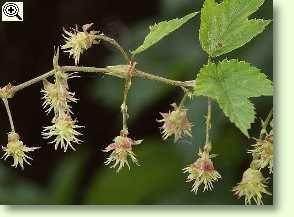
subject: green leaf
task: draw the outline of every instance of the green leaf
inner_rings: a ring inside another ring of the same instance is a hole
[[[227,117],[248,137],[248,131],[255,118],[255,114],[254,105],[247,98],[261,96],[263,95],[268,96],[273,94],[272,82],[266,78],[266,75],[260,72],[260,70],[243,61],[242,62],[232,59],[234,60],[224,60],[218,64],[210,63],[202,68],[197,76],[195,90],[195,95],[207,96],[216,100]]]
[[[232,51],[246,44],[259,34],[264,31],[265,27],[271,22],[270,20],[256,19],[252,19],[248,20],[248,16],[254,13],[264,2],[264,0],[225,0],[219,4],[214,1],[216,0],[206,0],[201,11],[201,18],[200,33],[199,35],[202,48],[212,57],[215,57]]]
[[[163,21],[150,27],[150,32],[146,37],[142,45],[135,50],[131,52],[134,56],[135,55],[142,52],[146,50],[158,42],[163,38],[172,32],[178,29],[179,28],[188,21],[198,14],[198,12],[193,12],[180,19],[179,18],[173,19],[169,21]]]

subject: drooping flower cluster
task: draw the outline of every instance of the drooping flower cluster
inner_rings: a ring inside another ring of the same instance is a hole
[[[253,149],[248,152],[252,154],[254,160],[259,168],[262,169],[268,167],[270,173],[274,172],[273,171],[273,145],[271,137],[268,137],[264,140],[257,140],[256,144],[252,145]]]
[[[105,162],[106,166],[112,163],[113,161],[113,165],[110,167],[113,168],[118,167],[116,172],[119,172],[126,164],[130,170],[130,166],[128,160],[129,158],[134,164],[139,165],[138,161],[133,151],[132,150],[132,146],[140,144],[144,140],[134,140],[124,135],[121,135],[114,138],[113,142],[109,145],[102,151],[107,152],[108,152],[112,151],[110,155]]]
[[[77,120],[71,117],[72,113],[70,103],[78,101],[75,97],[75,93],[69,91],[68,81],[70,78],[77,77],[73,73],[69,74],[64,72],[59,68],[58,63],[59,52],[58,50],[53,59],[53,64],[55,72],[54,77],[54,84],[46,80],[43,81],[44,87],[42,91],[43,95],[43,106],[47,113],[49,113],[53,111],[54,115],[51,126],[44,127],[42,134],[45,139],[53,139],[49,142],[55,144],[55,151],[59,146],[66,152],[70,146],[71,150],[75,150],[72,143],[78,144],[82,141],[76,137],[82,134],[78,132],[77,129],[83,127],[78,125],[77,124]]]
[[[83,25],[82,30],[84,31],[79,31],[77,25],[76,28],[71,28],[68,32],[65,28],[63,37],[65,38],[66,42],[62,47],[65,51],[65,52],[69,53],[69,56],[74,58],[76,66],[77,65],[78,65],[81,54],[87,50],[92,47],[93,44],[99,44],[99,40],[97,40],[98,31],[89,31],[89,30],[93,24],[94,23],[88,24]]]
[[[246,205],[251,204],[251,200],[254,200],[257,205],[261,205],[263,204],[262,199],[262,194],[272,195],[271,194],[271,193],[266,190],[267,186],[266,184],[268,179],[266,179],[258,169],[248,168],[243,174],[242,180],[241,181],[238,185],[233,188],[233,191],[239,198],[244,197],[245,199],[245,203]]]
[[[168,113],[160,113],[164,119],[158,120],[158,122],[163,123],[162,127],[161,128],[161,132],[164,140],[173,135],[174,135],[174,140],[175,142],[179,139],[183,137],[185,135],[192,137],[191,132],[192,134],[192,125],[188,119],[187,116],[187,109],[181,108],[183,107],[178,107],[174,102],[171,106],[173,107],[173,111],[169,111]]]
[[[197,193],[199,188],[202,184],[204,185],[203,190],[203,192],[209,190],[211,191],[213,188],[213,182],[217,182],[221,177],[221,176],[218,171],[215,170],[211,158],[215,157],[215,155],[210,155],[208,150],[206,150],[202,151],[200,148],[198,155],[199,157],[194,163],[183,169],[184,173],[188,173],[188,178],[187,176],[186,182],[194,182],[191,191],[195,192],[196,195]]]
[[[3,151],[5,152],[2,158],[5,160],[9,157],[12,157],[14,162],[13,163],[11,166],[16,168],[19,165],[23,170],[24,168],[24,163],[26,163],[29,165],[31,165],[29,161],[27,160],[31,160],[33,159],[26,154],[29,152],[31,152],[37,149],[39,149],[39,147],[28,147],[25,145],[23,143],[20,139],[19,135],[18,134],[14,132],[10,132],[8,135],[8,143],[6,147],[2,147]]]
[[[76,124],[76,120],[72,120],[71,116],[68,114],[63,113],[62,115],[57,115],[59,116],[54,117],[52,121],[53,125],[45,127],[44,128],[44,132],[43,130],[42,134],[45,139],[50,139],[51,137],[55,138],[49,143],[55,144],[55,150],[57,150],[59,146],[66,152],[69,146],[72,150],[76,150],[75,149],[72,144],[73,143],[79,144],[82,141],[76,137],[82,134],[77,131],[77,129],[83,127]]]
[[[56,113],[62,113],[62,111],[66,111],[64,110],[70,111],[70,107],[69,102],[77,102],[77,99],[74,97],[75,93],[71,92],[66,88],[58,83],[52,83],[47,80],[43,81],[44,90],[40,91],[43,93],[43,100],[44,98],[43,106],[46,110],[47,114],[53,111]]]
[[[256,144],[252,145],[254,149],[247,151],[252,154],[252,161],[250,167],[243,174],[242,181],[236,185],[233,189],[233,191],[239,198],[244,197],[245,199],[245,205],[250,205],[252,200],[258,205],[262,205],[263,204],[262,200],[263,194],[271,195],[271,193],[267,191],[267,182],[270,178],[265,178],[262,173],[261,170],[268,167],[270,173],[274,172],[273,171],[273,130],[272,128],[268,134],[267,129],[267,124],[269,120],[268,119],[266,125],[262,120],[262,128],[259,139],[256,139]],[[273,127],[272,122],[271,123],[271,127]]]

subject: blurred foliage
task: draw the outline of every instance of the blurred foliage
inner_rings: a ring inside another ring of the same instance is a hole
[[[215,159],[215,166],[222,175],[221,181],[217,183],[213,192],[200,193],[196,196],[190,192],[191,183],[185,183],[185,176],[182,172],[182,168],[195,160],[197,150],[204,140],[204,117],[207,107],[205,98],[198,97],[187,104],[189,111],[189,116],[194,125],[192,139],[187,138],[175,144],[170,140],[163,142],[158,134],[144,135],[144,142],[134,150],[141,163],[140,167],[133,166],[129,172],[126,168],[117,175],[114,170],[100,165],[88,179],[86,172],[90,162],[87,147],[74,153],[66,153],[50,175],[51,179],[46,185],[40,185],[33,180],[22,177],[20,170],[15,170],[6,166],[7,163],[0,162],[0,204],[6,204],[159,204],[243,204],[243,200],[238,200],[231,194],[231,188],[241,179],[242,173],[249,165],[250,157],[246,152],[252,142],[244,137],[238,129],[226,119],[215,103],[213,107],[213,128],[212,132],[213,152],[219,154]],[[188,80],[194,79],[196,73],[207,60],[205,53],[201,50],[198,38],[199,16],[196,16],[193,20],[138,57],[137,62],[140,69],[173,79]],[[145,123],[138,123],[140,117],[150,113],[166,112],[173,100],[180,100],[181,90],[159,83],[135,79],[129,95],[129,108],[131,127],[131,132],[135,132],[131,125],[143,127]],[[203,1],[183,0],[162,0],[160,14],[156,17],[150,17],[136,23],[122,35],[119,41],[124,47],[130,50],[136,48],[148,32],[148,26],[158,21],[180,17],[191,12],[200,10]],[[234,57],[248,62],[265,71],[272,80],[273,64],[273,41],[272,26],[269,26],[266,31],[244,47],[229,54],[229,58]],[[120,129],[120,115],[119,110],[122,98],[122,80],[108,77],[103,77],[89,86],[94,102],[105,105],[107,109],[117,112],[117,121],[113,124],[113,128]],[[263,118],[272,106],[272,97],[266,97],[253,100],[257,107],[257,115]],[[267,1],[256,16],[272,19],[272,1]],[[105,65],[114,65],[123,61],[116,53],[108,56]],[[252,136],[257,136],[259,126],[258,119],[251,132]],[[165,102],[165,111],[154,111],[155,106]],[[266,197],[265,204],[272,204],[272,197]],[[153,120],[154,129],[159,125]]]

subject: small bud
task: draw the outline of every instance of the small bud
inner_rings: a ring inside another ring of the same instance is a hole
[[[243,174],[242,180],[241,181],[238,185],[234,187],[232,191],[240,198],[244,196],[245,198],[245,205],[251,205],[251,200],[253,199],[257,205],[261,205],[263,204],[262,199],[262,194],[272,195],[266,190],[267,186],[266,183],[268,179],[264,178],[262,174],[259,170],[251,168],[248,168]]]
[[[76,151],[74,150],[76,149],[72,146],[72,142],[78,144],[82,141],[76,137],[82,134],[75,129],[77,129],[83,127],[76,124],[77,120],[72,120],[71,116],[68,114],[61,114],[53,119],[52,121],[53,125],[45,127],[42,133],[44,139],[48,139],[52,137],[56,137],[49,143],[51,143],[55,144],[55,150],[57,150],[59,145],[66,152],[69,146],[72,150]]]
[[[14,93],[13,92],[13,87],[10,83],[5,86],[1,88],[0,89],[0,98],[7,98],[5,99],[13,97]]]
[[[181,107],[178,107],[175,103],[171,106],[175,109],[171,112],[165,113],[159,113],[162,115],[163,119],[157,121],[159,122],[163,122],[163,124],[161,128],[161,132],[164,140],[173,135],[176,137],[174,139],[176,143],[176,141],[181,138],[185,135],[192,137],[192,125],[189,121],[187,117],[187,109],[185,109]]]
[[[87,50],[92,47],[93,44],[98,44],[97,37],[98,32],[96,31],[89,31],[90,27],[94,24],[87,24],[82,27],[83,31],[79,31],[77,27],[76,28],[76,29],[71,28],[71,31],[67,31],[66,29],[63,29],[65,35],[62,36],[66,39],[66,44],[62,46],[62,49],[66,51],[65,52],[69,53],[69,56],[73,56],[76,65],[78,65],[80,57],[80,55],[84,53]]]
[[[9,156],[13,157],[14,161],[14,162],[11,166],[16,168],[19,164],[21,168],[24,169],[24,162],[30,165],[31,165],[29,161],[27,160],[31,160],[33,159],[26,154],[29,152],[31,152],[35,150],[41,148],[39,147],[26,147],[20,139],[18,134],[14,132],[10,132],[8,135],[8,143],[6,147],[2,147],[3,151],[5,151],[5,153],[2,158],[2,159],[6,160]]]
[[[197,193],[199,188],[202,184],[204,185],[203,192],[207,190],[212,190],[213,188],[213,182],[219,181],[217,180],[221,178],[221,175],[214,168],[214,167],[212,160],[210,159],[216,155],[210,155],[209,152],[199,150],[198,154],[200,158],[197,159],[194,163],[183,169],[184,173],[188,173],[189,174],[187,178],[186,182],[190,182],[194,181],[193,186],[191,191],[195,192],[196,195]]]
[[[114,138],[113,142],[109,145],[102,151],[107,152],[113,151],[112,152],[105,162],[105,165],[108,165],[113,162],[115,163],[109,168],[114,168],[118,166],[117,171],[118,172],[123,168],[125,164],[127,165],[130,170],[130,164],[129,166],[128,158],[130,158],[134,164],[139,165],[138,161],[133,151],[132,150],[132,146],[135,145],[141,144],[143,140],[131,140],[133,139],[126,137],[128,136],[118,136]]]

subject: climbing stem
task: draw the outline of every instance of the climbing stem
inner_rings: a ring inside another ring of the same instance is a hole
[[[13,132],[15,132],[15,129],[13,121],[12,116],[9,105],[7,98],[2,98],[2,100],[5,106],[9,120],[10,125],[12,133]]]

